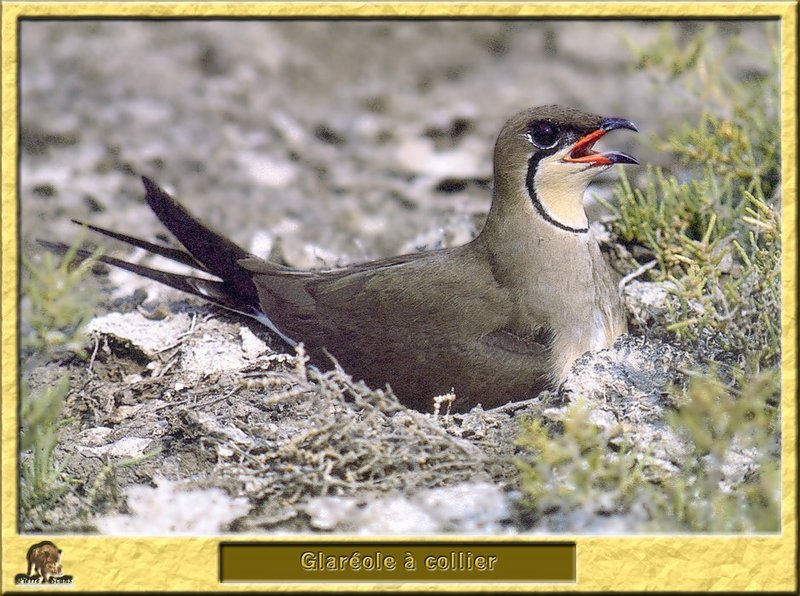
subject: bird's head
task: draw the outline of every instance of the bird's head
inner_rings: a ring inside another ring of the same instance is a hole
[[[527,196],[539,216],[551,224],[570,232],[581,233],[588,231],[588,224],[582,202],[583,194],[591,179],[614,164],[639,164],[632,156],[618,151],[598,152],[593,149],[594,144],[609,131],[622,128],[638,131],[633,123],[623,118],[605,118],[572,108],[552,105],[531,108],[516,115],[507,122],[499,135],[495,149],[495,201],[503,201],[505,196]]]

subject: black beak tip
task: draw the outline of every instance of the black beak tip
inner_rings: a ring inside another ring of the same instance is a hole
[[[626,153],[616,151],[613,151],[602,154],[607,158],[611,160],[615,164],[628,164],[639,165],[640,162],[630,155]]]
[[[629,120],[622,118],[605,118],[601,124],[601,129],[607,132],[616,129],[628,129],[637,132],[639,132],[637,127]]]

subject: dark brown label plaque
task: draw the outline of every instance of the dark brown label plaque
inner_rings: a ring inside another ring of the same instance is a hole
[[[458,581],[463,582],[576,582],[576,543],[444,542],[392,542],[304,543],[295,542],[243,543],[220,543],[220,582],[373,582],[380,581],[403,582],[411,581],[424,582]]]

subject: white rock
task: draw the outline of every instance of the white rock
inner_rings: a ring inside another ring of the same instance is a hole
[[[267,344],[256,336],[248,327],[240,327],[239,334],[240,336],[245,357],[250,358],[255,358],[261,354],[269,350]]]
[[[424,491],[415,496],[414,501],[420,505],[439,522],[440,526],[455,526],[459,532],[472,533],[483,533],[497,531],[499,522],[508,517],[509,511],[507,498],[499,486],[488,483],[467,483],[449,487],[436,488]]]
[[[278,160],[263,154],[245,152],[237,154],[237,159],[243,168],[250,176],[253,181],[263,186],[271,188],[286,187],[298,177],[298,169],[296,165],[290,161]]]
[[[487,483],[467,483],[454,486],[420,491],[413,496],[395,495],[377,498],[371,496],[360,499],[353,497],[321,497],[310,500],[303,509],[311,518],[311,525],[318,529],[367,535],[410,535],[454,532],[475,534],[482,533],[496,533],[501,531],[500,522],[508,516],[508,499],[498,486]],[[368,502],[365,507],[359,509],[358,504],[364,501]]]
[[[400,143],[397,149],[396,158],[399,165],[413,172],[438,178],[481,178],[488,175],[486,162],[485,148],[477,139],[471,140],[466,140],[456,149],[448,151],[436,151],[432,139],[418,137],[408,139]]]
[[[112,457],[123,457],[130,458],[143,456],[147,447],[152,443],[152,439],[148,438],[126,437],[113,443],[96,447],[79,447],[78,451],[85,456],[89,457],[93,456],[98,457],[105,455]]]
[[[115,515],[98,518],[95,523],[101,533],[115,535],[161,535],[170,534],[193,535],[212,535],[220,533],[229,523],[247,513],[249,509],[246,499],[229,497],[224,491],[216,488],[191,491],[180,490],[178,483],[159,479],[156,488],[139,485],[128,487],[125,492],[132,515]]]
[[[346,523],[351,520],[356,516],[358,508],[358,502],[355,498],[339,497],[334,496],[332,497],[321,497],[312,499],[304,505],[304,510],[310,517],[310,524],[317,529],[326,530],[332,530],[341,524]]]
[[[356,533],[362,535],[406,535],[429,534],[438,532],[440,527],[435,518],[418,505],[401,496],[397,496],[369,503],[361,512],[358,518]]]
[[[161,320],[152,320],[148,319],[138,312],[130,313],[112,313],[93,319],[87,325],[86,330],[90,335],[110,336],[129,342],[150,358],[154,358],[159,351],[177,342],[190,326],[190,317],[183,313],[171,316]]]

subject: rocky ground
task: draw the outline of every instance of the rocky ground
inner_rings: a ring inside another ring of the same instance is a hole
[[[163,239],[164,230],[143,203],[139,175],[148,175],[176,195],[192,212],[252,252],[302,268],[328,266],[464,242],[478,231],[489,205],[493,138],[508,116],[531,105],[559,103],[636,121],[643,135],[610,135],[604,146],[632,153],[645,163],[675,166],[651,142],[679,120],[690,121],[700,106],[654,90],[648,75],[635,69],[630,45],[650,44],[660,36],[657,22],[377,22],[157,22],[27,22],[21,27],[20,247],[34,262],[41,250],[36,238],[71,241],[77,232],[71,217],[150,239]],[[515,439],[520,415],[557,416],[576,386],[489,412],[432,416],[405,410],[389,396],[354,383],[342,371],[316,372],[265,329],[123,272],[109,271],[95,279],[102,301],[89,330],[91,359],[22,362],[33,387],[47,385],[68,371],[73,378],[57,458],[82,487],[46,511],[37,511],[21,523],[23,531],[71,529],[108,532],[331,531],[358,533],[517,532],[523,530],[638,531],[637,520],[580,519],[525,529],[515,517]],[[692,358],[658,342],[628,336],[610,352],[579,361],[574,378],[616,362],[619,368],[596,381],[580,381],[581,392],[593,385],[599,409],[658,443],[665,463],[680,446],[665,436],[660,414],[669,373]],[[747,43],[764,45],[763,25],[728,22],[713,30],[720,45],[739,35]],[[652,296],[633,285],[627,300],[638,317]],[[707,27],[701,21],[674,24],[675,35],[687,39]],[[592,192],[609,198],[614,170],[593,185]],[[592,218],[601,216],[597,204],[589,199]]]

